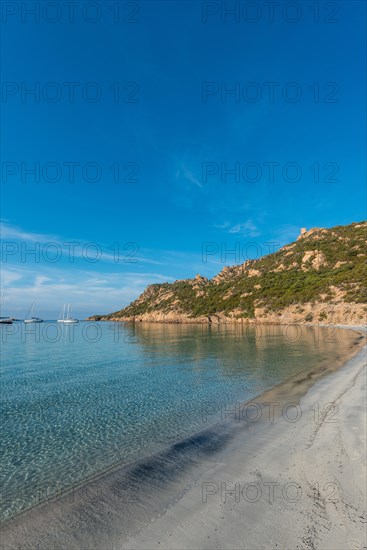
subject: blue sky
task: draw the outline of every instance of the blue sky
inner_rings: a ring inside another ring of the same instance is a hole
[[[319,22],[311,8],[316,3],[296,1],[297,11],[285,11],[286,2],[280,2],[272,21],[262,2],[256,3],[259,21],[251,22],[256,12],[244,12],[244,2],[152,1],[120,3],[120,21],[113,22],[112,2],[96,2],[98,13],[80,1],[72,23],[63,2],[58,2],[60,12],[41,13],[38,22],[15,1],[16,13],[2,12],[2,221],[3,255],[2,287],[4,291],[2,314],[24,316],[34,298],[40,315],[54,319],[64,302],[72,303],[77,316],[114,311],[135,298],[147,284],[195,276],[198,272],[210,278],[224,266],[262,255],[296,238],[301,227],[330,226],[349,223],[366,218],[365,159],[365,44],[364,40],[365,4],[357,1],[332,3],[337,12],[327,2],[319,2]],[[226,11],[235,5],[239,11],[236,18]],[[25,91],[39,88],[39,98]],[[38,181],[27,169],[39,171]],[[203,245],[207,253],[203,261]],[[224,253],[236,249],[236,254]]]

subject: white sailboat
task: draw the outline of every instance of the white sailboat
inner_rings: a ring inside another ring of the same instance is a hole
[[[67,324],[77,323],[80,321],[76,319],[75,319],[70,316],[70,310],[71,308],[69,303],[67,307],[66,308],[66,304],[64,304],[62,312],[62,316],[61,319],[58,319],[57,322]]]
[[[69,303],[67,309],[66,313],[66,317],[63,322],[64,322],[64,324],[78,323],[79,321],[78,319],[72,318],[70,314],[71,310],[71,307]]]
[[[26,319],[24,319],[24,323],[42,323],[43,321],[42,319],[34,316],[34,308],[35,302],[33,302],[30,309],[27,314]]]

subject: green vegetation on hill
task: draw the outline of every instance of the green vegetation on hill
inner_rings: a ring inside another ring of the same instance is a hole
[[[289,305],[337,300],[348,303],[367,304],[367,221],[344,226],[339,226],[328,229],[312,229],[292,243],[274,253],[238,266],[226,268],[210,281],[198,275],[196,278],[168,283],[150,285],[140,297],[125,308],[102,318],[131,318],[149,313],[184,314],[194,317],[211,315],[220,313],[237,317],[254,318],[255,308],[264,308],[265,312],[278,312]]]

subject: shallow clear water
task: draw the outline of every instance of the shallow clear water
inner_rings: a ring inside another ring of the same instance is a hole
[[[269,388],[298,373],[336,361],[356,339],[351,331],[322,331],[309,328],[275,327],[207,327],[184,325],[162,325],[102,323],[82,323],[68,327],[51,323],[29,326],[19,323],[1,326],[2,350],[1,397],[2,409],[1,448],[1,519],[8,518],[62,490],[71,487],[105,471],[116,463],[129,463],[140,457],[160,451],[171,444],[212,425],[222,418],[219,411],[241,401],[250,400]]]

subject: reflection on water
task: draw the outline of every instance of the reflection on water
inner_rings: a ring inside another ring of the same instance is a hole
[[[350,331],[313,329],[308,327],[249,326],[212,326],[106,323],[81,323],[72,327],[38,326],[34,334],[24,332],[24,324],[3,333],[1,456],[2,518],[7,518],[55,493],[88,479],[118,463],[131,463],[138,458],[160,452],[172,444],[210,427],[220,420],[219,409],[224,405],[229,408],[234,403],[251,399],[284,380],[319,365],[321,369],[334,365],[347,353],[356,341],[356,335]]]

